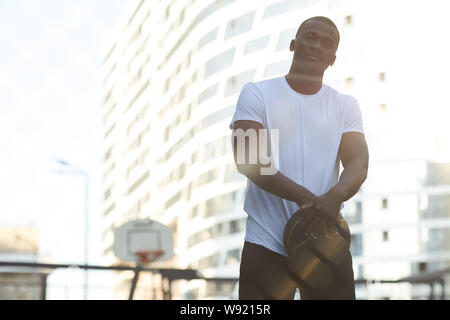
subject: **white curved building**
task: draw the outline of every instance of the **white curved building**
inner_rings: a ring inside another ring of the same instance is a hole
[[[104,237],[105,257],[108,263],[116,262],[112,252],[112,229],[124,221],[138,217],[150,217],[173,227],[176,232],[175,243],[176,257],[166,263],[173,266],[196,268],[209,277],[220,276],[237,277],[246,220],[242,207],[246,180],[236,172],[231,150],[229,123],[241,88],[245,83],[282,75],[288,72],[292,57],[289,44],[301,22],[311,16],[326,15],[336,22],[341,34],[341,42],[335,66],[326,72],[325,82],[339,90],[353,94],[358,98],[364,115],[366,134],[372,154],[375,149],[374,168],[388,176],[393,169],[382,160],[388,158],[405,169],[404,163],[418,158],[411,154],[397,161],[387,157],[392,150],[379,143],[385,133],[379,126],[387,124],[386,117],[401,115],[401,106],[391,111],[390,97],[386,82],[395,83],[395,66],[379,58],[380,51],[365,37],[375,35],[371,28],[371,11],[354,1],[296,0],[277,1],[273,0],[247,1],[228,0],[176,1],[133,1],[113,36],[105,58],[105,164]],[[379,240],[372,240],[371,232],[385,242],[387,226],[374,217],[381,212],[392,190],[382,192],[384,185],[369,178],[363,190],[348,203],[344,213],[352,224],[355,277],[397,278],[411,274],[411,257],[403,257],[399,263],[380,267],[370,258],[381,254],[367,255]],[[178,285],[178,298],[198,298],[229,297],[233,285],[205,285],[201,282],[191,281]],[[418,234],[414,228],[418,226],[420,218],[416,217],[409,222],[414,226],[412,233],[402,233],[412,240],[408,255],[420,254]],[[397,289],[398,297],[409,297],[409,288]],[[412,210],[419,213],[414,190]],[[390,245],[393,257],[402,245]],[[359,297],[378,297],[364,292]],[[417,168],[423,168],[424,161],[420,160]],[[398,200],[411,204],[410,198]],[[127,282],[131,275],[122,275]]]

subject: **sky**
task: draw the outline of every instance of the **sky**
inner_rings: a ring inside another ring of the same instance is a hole
[[[102,65],[104,53],[112,32],[127,4],[125,0],[61,0],[0,0],[0,71],[0,153],[2,160],[0,171],[0,226],[36,226],[40,231],[39,255],[57,263],[83,263],[84,181],[82,176],[74,174],[57,174],[61,167],[54,160],[62,159],[79,167],[90,174],[90,263],[99,263],[102,249],[100,245],[101,237],[102,162],[103,156],[101,146],[103,131],[102,124],[103,92]]]

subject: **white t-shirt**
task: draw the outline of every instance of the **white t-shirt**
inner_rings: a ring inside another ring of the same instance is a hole
[[[349,95],[342,94],[324,84],[316,94],[310,95],[303,95],[292,89],[284,76],[256,82],[251,82],[246,84],[241,91],[230,127],[238,120],[251,120],[259,122],[266,129],[279,129],[279,162],[276,167],[281,173],[318,196],[325,194],[338,182],[339,174],[339,160],[338,152],[342,134],[351,131],[359,132],[363,134],[362,115],[356,99]],[[244,210],[248,215],[245,240],[265,247],[280,254],[287,256],[283,243],[283,231],[288,220],[299,208],[295,202],[283,199],[261,189],[248,179]]]

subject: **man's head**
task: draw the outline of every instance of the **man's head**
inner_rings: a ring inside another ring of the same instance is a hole
[[[336,58],[336,53],[340,38],[339,32],[335,24],[328,18],[320,16],[316,16],[305,20],[300,26],[296,34],[295,39],[291,40],[290,45],[290,51],[294,51],[293,65],[302,70],[312,74],[323,73],[329,66],[333,65]]]

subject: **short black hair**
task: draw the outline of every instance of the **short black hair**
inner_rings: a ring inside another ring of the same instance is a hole
[[[301,23],[296,33],[295,37],[296,39],[301,30],[307,22],[314,20],[316,20],[324,22],[328,24],[333,27],[336,30],[338,37],[337,41],[338,39],[337,46],[339,43],[340,39],[340,35],[337,27],[334,22],[330,19],[326,17],[322,16],[316,16],[309,18]]]

